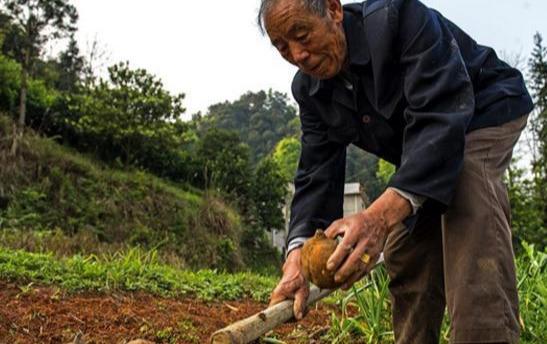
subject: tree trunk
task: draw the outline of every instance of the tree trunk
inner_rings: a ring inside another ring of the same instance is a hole
[[[19,116],[18,125],[21,129],[24,127],[26,118],[26,107],[28,84],[28,71],[27,71],[29,64],[28,51],[25,55],[25,62],[22,69],[21,89],[20,93]]]
[[[13,157],[17,154],[18,141],[22,137],[24,129],[26,118],[26,109],[28,86],[28,78],[30,66],[30,48],[26,48],[24,60],[22,65],[21,78],[20,102],[19,107],[19,118],[16,125],[14,125],[12,144],[10,152]]]

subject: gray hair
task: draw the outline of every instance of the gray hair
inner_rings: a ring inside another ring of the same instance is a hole
[[[303,6],[311,12],[323,17],[326,15],[326,0],[291,0],[294,1],[299,1]],[[257,19],[257,23],[262,34],[266,33],[265,32],[264,18],[268,11],[280,0],[260,0],[260,6],[258,12]]]

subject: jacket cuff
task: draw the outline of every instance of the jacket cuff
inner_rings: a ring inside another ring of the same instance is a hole
[[[422,206],[426,199],[426,197],[414,194],[415,193],[408,192],[395,187],[390,187],[387,189],[390,189],[394,191],[409,202],[412,208],[412,215],[416,215],[418,211]]]
[[[307,237],[297,237],[295,238],[294,238],[288,243],[286,252],[285,256],[285,260],[286,259],[291,251],[298,248],[302,247],[304,244],[309,238]]]

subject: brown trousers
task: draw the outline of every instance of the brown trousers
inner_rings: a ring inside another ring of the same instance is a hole
[[[526,123],[526,116],[497,127],[485,128],[467,134],[463,169],[459,178],[453,203],[444,215],[421,218],[411,234],[403,227],[393,230],[388,239],[385,250],[386,267],[390,276],[390,288],[393,312],[393,326],[397,344],[422,344],[439,343],[440,328],[445,308],[447,304],[451,323],[451,343],[519,343],[518,301],[515,266],[510,225],[510,208],[506,188],[502,179],[511,159],[513,149]]]

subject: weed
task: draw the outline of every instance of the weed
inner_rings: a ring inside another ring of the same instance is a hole
[[[391,327],[391,308],[388,291],[388,282],[387,275],[383,269],[374,270],[371,275],[365,282],[361,282],[348,293],[337,293],[328,300],[338,303],[342,310],[342,317],[332,314],[330,332],[323,338],[330,343],[361,343],[374,344],[393,343],[394,339]],[[547,343],[547,293],[547,253],[538,251],[533,246],[523,243],[523,253],[517,257],[517,270],[522,332],[520,341],[524,344]],[[448,317],[445,313],[441,335],[441,343],[448,343],[450,324]],[[347,311],[351,308],[352,312]]]
[[[199,343],[198,329],[195,326],[190,320],[183,320],[178,323],[179,338],[187,342],[194,343]]]

